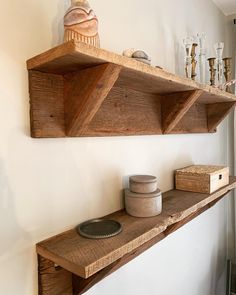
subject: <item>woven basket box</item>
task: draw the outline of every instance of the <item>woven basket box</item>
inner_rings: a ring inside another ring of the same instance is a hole
[[[224,186],[229,184],[229,167],[217,166],[195,165],[189,166],[175,171],[175,185],[176,189],[181,190],[194,192],[205,193],[209,194],[214,192]]]

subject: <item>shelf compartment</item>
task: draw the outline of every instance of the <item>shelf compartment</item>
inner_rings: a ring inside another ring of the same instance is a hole
[[[42,295],[55,293],[47,293],[50,287],[52,291],[55,288],[64,288],[72,290],[70,294],[81,294],[96,283],[152,246],[212,206],[230,191],[236,188],[236,177],[230,177],[230,184],[211,194],[204,194],[172,190],[163,194],[163,211],[161,215],[150,218],[135,218],[126,214],[124,210],[114,213],[104,218],[111,218],[120,222],[123,226],[123,232],[115,237],[103,240],[89,240],[78,235],[75,229],[68,231],[37,244],[37,251],[39,258],[39,282]],[[65,275],[65,281],[61,280]]]
[[[189,79],[179,77],[163,70],[146,65],[132,59],[82,43],[70,41],[31,59],[27,63],[29,74],[29,84],[31,111],[31,136],[37,138],[46,137],[91,136],[142,135],[150,134],[191,133],[214,132],[216,127],[235,105],[236,97],[233,95],[212,87],[200,84]]]

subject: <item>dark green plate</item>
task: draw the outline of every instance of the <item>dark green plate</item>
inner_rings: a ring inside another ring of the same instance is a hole
[[[85,222],[81,224],[77,227],[77,231],[81,236],[92,239],[100,239],[109,238],[117,235],[122,231],[122,227],[120,223],[116,221],[112,220],[100,219],[94,219]]]

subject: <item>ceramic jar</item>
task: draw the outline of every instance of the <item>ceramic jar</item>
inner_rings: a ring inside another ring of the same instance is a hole
[[[130,188],[131,191],[135,193],[139,193],[143,194],[147,193],[151,193],[157,190],[157,179],[155,176],[145,175],[134,175],[136,176],[131,176],[129,180]]]
[[[134,193],[129,190],[125,190],[125,205],[127,213],[132,216],[137,217],[152,217],[158,215],[162,212],[162,195],[160,190],[159,189],[154,192],[155,193],[145,194],[140,194]]]
[[[125,189],[125,207],[128,214],[135,217],[152,217],[161,214],[162,210],[162,195],[161,191],[157,187],[157,179],[155,176],[145,175],[136,175],[130,177],[129,181],[130,185],[130,189]]]
[[[100,42],[98,32],[98,20],[94,12],[91,8],[87,0],[71,0],[71,7],[67,11],[64,17],[64,26],[65,30],[64,35],[64,42],[71,41],[69,40],[74,40],[86,43],[92,45],[96,47],[100,47]]]

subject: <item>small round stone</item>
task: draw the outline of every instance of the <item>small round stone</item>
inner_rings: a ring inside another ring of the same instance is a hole
[[[144,59],[149,60],[149,56],[143,51],[139,50],[137,51],[135,51],[132,55],[133,58],[140,58]]]

